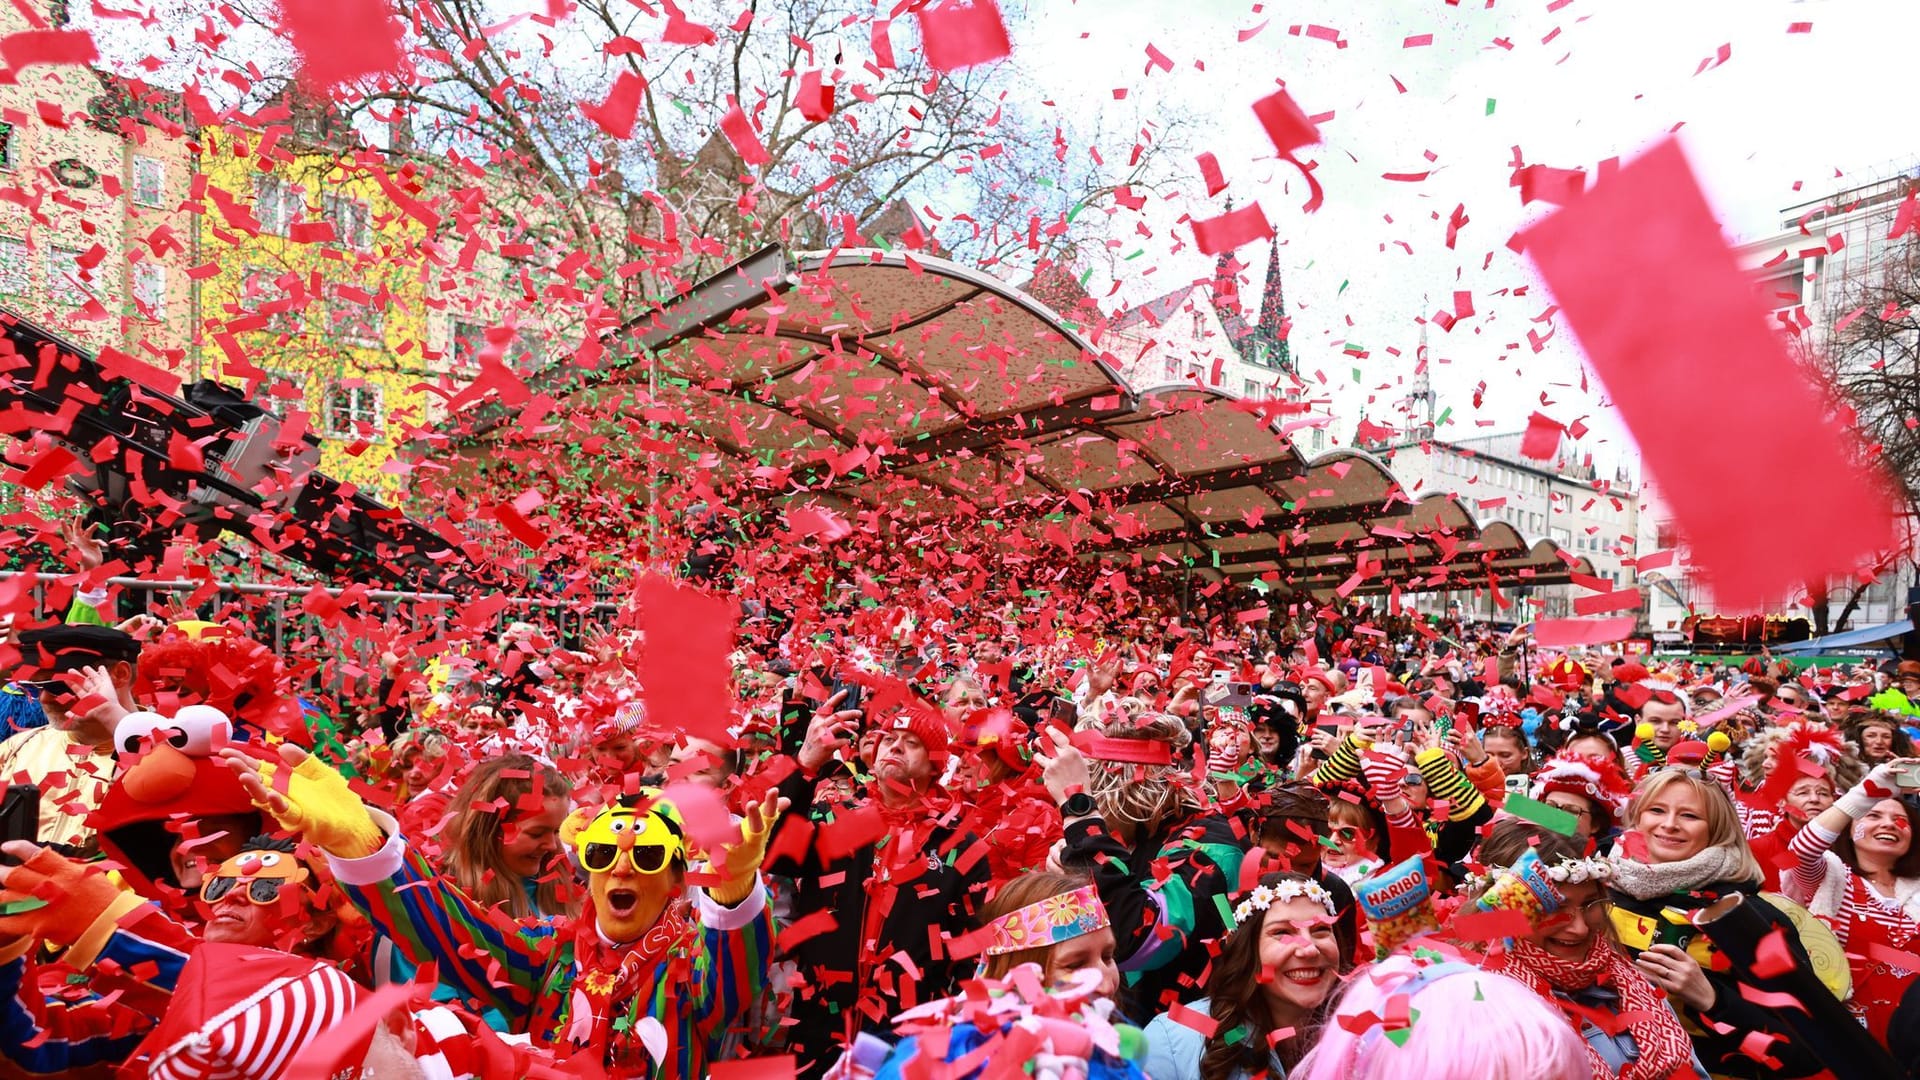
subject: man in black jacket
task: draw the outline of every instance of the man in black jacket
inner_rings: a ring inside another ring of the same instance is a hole
[[[817,784],[858,726],[859,712],[824,709],[813,718],[797,757],[799,768],[779,786],[793,808],[771,848],[767,872],[794,880],[792,915],[797,926],[814,916],[831,920],[828,928],[806,937],[792,952],[802,978],[790,1010],[790,1040],[804,1078],[819,1078],[859,1032],[889,1033],[893,1015],[916,1004],[952,993],[959,979],[971,973],[971,962],[950,956],[950,941],[971,932],[990,877],[984,848],[974,836],[955,827],[963,809],[936,781],[949,749],[946,723],[935,708],[913,701],[888,711],[873,758],[874,777],[863,799],[850,804],[814,806]],[[796,843],[784,833],[792,828],[811,833],[810,842]]]

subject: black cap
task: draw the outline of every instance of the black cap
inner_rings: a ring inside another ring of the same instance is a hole
[[[21,659],[16,678],[27,681],[43,680],[52,674],[119,662],[136,663],[140,652],[140,644],[130,634],[108,627],[89,624],[60,624],[40,629],[23,631],[18,636]]]

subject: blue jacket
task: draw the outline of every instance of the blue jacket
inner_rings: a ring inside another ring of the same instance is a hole
[[[1168,1014],[1161,1014],[1153,1019],[1145,1029],[1147,1048],[1144,1070],[1151,1080],[1198,1080],[1206,1043],[1205,1038],[1197,1031],[1176,1021]],[[1269,1053],[1269,1067],[1272,1076],[1284,1080],[1287,1072],[1277,1057]],[[1188,1008],[1203,1015],[1210,1014],[1210,999],[1202,999],[1191,1004]],[[1232,1075],[1233,1080],[1253,1080],[1251,1072],[1237,1068]]]

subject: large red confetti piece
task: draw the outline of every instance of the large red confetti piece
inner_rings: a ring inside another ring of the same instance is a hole
[[[1451,925],[1456,936],[1465,941],[1492,941],[1526,936],[1533,928],[1526,912],[1515,910],[1493,910],[1489,911],[1464,911],[1455,918]]]
[[[925,8],[916,13],[919,21],[925,59],[938,71],[955,71],[1000,59],[1011,53],[1011,43],[995,0],[975,0],[971,3],[959,3],[954,0],[946,0],[937,7]]]
[[[1643,599],[1638,589],[1629,588],[1610,591],[1602,594],[1576,597],[1573,602],[1573,608],[1576,615],[1585,616],[1603,614],[1610,612],[1638,609]]]
[[[1586,174],[1580,170],[1560,169],[1542,165],[1529,165],[1516,170],[1514,184],[1520,188],[1523,204],[1535,201],[1543,201],[1562,207],[1580,197],[1585,188]]]
[[[604,100],[597,105],[581,104],[582,112],[610,137],[623,140],[631,137],[635,124],[639,105],[646,87],[646,80],[636,72],[622,72],[615,80]]]
[[[282,5],[282,26],[303,58],[303,75],[314,87],[328,88],[371,75],[392,72],[400,67],[402,59],[399,41],[399,27],[386,0],[286,0]]]
[[[1780,977],[1794,970],[1796,963],[1791,949],[1786,940],[1784,928],[1776,926],[1764,936],[1757,946],[1752,972],[1757,978],[1770,979]]]
[[[1767,324],[1750,280],[1739,269],[1678,145],[1669,139],[1524,235],[1523,240],[1633,435],[1719,601],[1731,609],[1744,609],[1813,581],[1850,573],[1891,537],[1891,514],[1863,470],[1846,457],[1847,433],[1808,439],[1808,424],[1822,424],[1822,399]],[[1751,498],[1754,483],[1772,490],[1820,490],[1824,512],[1816,517],[1779,517],[1765,501]],[[1699,401],[1714,401],[1714,425],[1703,430]]]
[[[1536,624],[1533,636],[1536,644],[1541,647],[1561,647],[1600,644],[1622,640],[1632,635],[1636,621],[1633,616],[1607,619],[1553,619],[1541,620]]]
[[[690,21],[672,0],[663,0],[663,6],[667,16],[667,24],[663,31],[662,40],[669,44],[700,46],[717,42],[717,35],[710,27]]]
[[[1192,222],[1196,243],[1203,254],[1214,255],[1236,249],[1248,243],[1275,236],[1273,228],[1256,202],[1213,218]]]
[[[1534,460],[1552,460],[1556,455],[1566,429],[1560,423],[1536,411],[1531,415],[1519,451],[1521,456]]]
[[[639,586],[642,626],[648,631],[641,659],[641,677],[650,721],[726,746],[733,741],[727,731],[733,710],[728,655],[732,648],[736,618],[735,603],[726,597],[711,595],[650,575]]]
[[[812,122],[822,122],[830,118],[834,113],[835,88],[830,84],[824,83],[822,73],[816,70],[803,73],[795,99],[796,105],[804,118]]]
[[[1171,1004],[1168,1010],[1168,1017],[1175,1022],[1196,1032],[1204,1038],[1211,1038],[1219,1028],[1219,1022],[1206,1014],[1176,1002]]]
[[[734,97],[730,94],[727,99],[728,109],[721,122],[721,130],[743,162],[750,167],[768,164],[772,159]]]
[[[4,63],[6,70],[0,74],[0,85],[13,85],[24,69],[34,65],[89,65],[98,59],[98,53],[91,33],[85,30],[58,29],[24,30],[0,39],[0,62]]]
[[[1295,150],[1320,142],[1318,129],[1283,89],[1253,103],[1253,110],[1276,149],[1281,155],[1291,155]]]

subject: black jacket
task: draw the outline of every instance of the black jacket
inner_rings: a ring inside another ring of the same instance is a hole
[[[891,1033],[891,1017],[908,1007],[953,993],[960,978],[972,976],[975,960],[954,960],[946,953],[949,941],[972,931],[990,879],[985,849],[976,838],[953,827],[963,807],[957,805],[939,821],[928,819],[912,852],[899,851],[899,837],[893,828],[845,853],[823,856],[822,847],[834,851],[833,828],[871,830],[873,811],[849,806],[830,807],[835,825],[814,814],[814,833],[802,856],[781,853],[778,837],[765,872],[793,880],[792,915],[796,923],[823,912],[833,916],[833,926],[802,941],[789,952],[809,986],[797,992],[792,1007],[791,1043],[804,1077],[819,1077],[837,1058],[852,1032]],[[791,815],[810,816],[817,780],[796,772],[780,784],[780,793],[791,801]]]
[[[1741,983],[1732,972],[1706,969],[1704,974],[1716,993],[1714,1005],[1703,1012],[1676,1001],[1671,1002],[1685,1023],[1700,1062],[1717,1076],[1770,1080],[1812,1076],[1824,1070],[1821,1060],[1797,1038],[1775,1009],[1756,1003],[1741,994]],[[1812,962],[1798,940],[1798,931],[1790,919],[1759,896],[1757,885],[1720,881],[1690,893],[1662,895],[1644,901],[1616,891],[1611,896],[1614,906],[1658,921],[1680,940],[1673,942],[1686,949],[1700,932],[1689,926],[1675,927],[1661,915],[1665,908],[1688,910],[1703,908],[1733,892],[1747,893],[1746,901],[1773,926],[1782,928],[1797,968],[1811,970]],[[1772,1069],[1744,1053],[1741,1045],[1751,1031],[1780,1037],[1767,1045],[1766,1054],[1780,1062],[1780,1069]],[[1792,986],[1775,979],[1747,979],[1750,988],[1764,992],[1791,992]],[[1863,1028],[1858,1036],[1870,1039]]]
[[[1095,817],[1074,822],[1066,829],[1064,864],[1092,875],[1113,927],[1119,962],[1129,988],[1126,1003],[1130,1015],[1153,1016],[1166,1010],[1165,994],[1184,1004],[1204,996],[1200,978],[1211,958],[1206,944],[1230,930],[1223,912],[1231,902],[1248,841],[1232,820],[1219,814],[1203,813],[1163,827],[1130,850]]]

